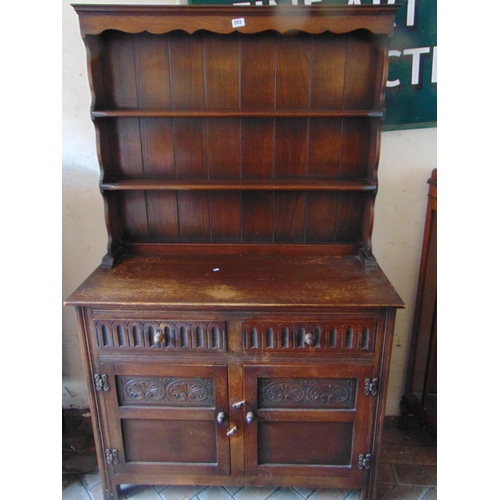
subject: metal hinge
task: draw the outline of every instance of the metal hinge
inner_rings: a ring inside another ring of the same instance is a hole
[[[374,396],[377,394],[378,390],[378,378],[375,378],[371,380],[367,378],[365,380],[365,387],[364,392],[366,396],[370,395]]]
[[[369,469],[371,466],[371,454],[367,454],[365,455],[361,454],[359,455],[358,464],[358,469]]]
[[[97,391],[109,391],[110,388],[108,382],[108,378],[106,374],[98,375],[100,374],[95,374],[94,377],[95,387]]]
[[[109,450],[111,449],[107,449],[105,450],[106,462],[109,464],[118,464],[119,462],[117,449]]]

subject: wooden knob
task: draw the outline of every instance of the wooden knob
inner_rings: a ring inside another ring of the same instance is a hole
[[[246,415],[246,420],[247,424],[250,424],[254,422],[255,420],[255,416],[252,412],[248,412]]]
[[[304,342],[310,346],[314,346],[313,345],[315,341],[314,335],[312,333],[308,333],[305,335]]]
[[[155,335],[154,338],[154,343],[155,347],[160,347],[161,343],[165,340],[165,336],[162,330],[159,329]]]

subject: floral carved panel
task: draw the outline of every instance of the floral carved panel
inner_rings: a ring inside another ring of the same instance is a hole
[[[299,408],[310,409],[314,408],[335,409],[355,409],[356,379],[259,379],[258,386],[259,408]]]
[[[189,378],[132,377],[119,376],[117,381],[119,389],[119,399],[121,405],[153,405],[168,406],[191,407],[214,407],[214,402],[213,379]]]

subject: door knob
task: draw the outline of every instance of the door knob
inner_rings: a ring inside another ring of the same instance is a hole
[[[247,424],[250,424],[254,422],[255,420],[255,415],[251,412],[247,412],[245,421],[246,419]]]
[[[222,424],[225,421],[226,417],[225,413],[223,412],[219,412],[217,416],[217,420],[218,424]]]

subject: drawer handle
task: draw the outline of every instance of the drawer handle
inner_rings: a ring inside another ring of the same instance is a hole
[[[310,346],[314,346],[313,345],[315,341],[314,335],[312,333],[308,333],[305,335],[304,342]]]
[[[225,421],[226,417],[225,413],[223,412],[219,412],[217,416],[217,420],[218,424],[222,424]]]
[[[238,431],[238,428],[235,426],[227,432],[227,436],[230,437],[234,436]]]
[[[255,414],[254,416],[253,412],[248,412],[246,415],[246,420],[247,424],[252,424],[255,420]]]
[[[165,340],[165,336],[162,330],[159,329],[155,335],[153,341],[154,339],[154,343],[155,347],[160,347],[162,342]]]

